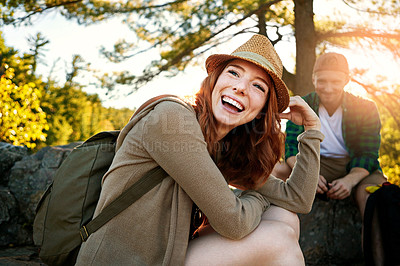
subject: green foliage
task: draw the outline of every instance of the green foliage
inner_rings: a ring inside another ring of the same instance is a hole
[[[22,57],[18,55],[18,51],[10,47],[7,47],[4,42],[1,31],[0,32],[0,75],[3,75],[5,72],[5,65],[14,70],[13,79],[13,83],[19,85],[20,83],[23,84],[30,82],[34,82],[39,88],[41,82],[34,74],[32,67],[33,63],[33,59],[32,55],[28,54],[24,54]]]
[[[294,30],[294,15],[293,11],[294,9],[294,5],[293,1],[282,1],[270,7],[270,12],[266,12],[266,20],[270,23],[275,23],[281,27],[287,26],[289,25],[293,27]]]
[[[14,69],[6,67],[5,74],[1,77],[0,84],[0,139],[3,141],[8,142],[14,145],[24,145],[29,148],[33,148],[36,146],[36,142],[46,140],[46,135],[44,131],[49,129],[46,119],[46,114],[40,107],[40,102],[42,95],[39,89],[32,82],[18,86],[12,81],[14,76]]]
[[[42,59],[43,55],[44,57],[43,51],[43,47],[49,43],[49,39],[48,41],[41,33],[37,33],[37,35],[35,36],[31,36],[27,39],[30,44],[31,48],[30,50],[31,54],[25,55],[25,59],[29,60],[32,67],[32,71],[34,75],[35,74],[37,66],[40,63],[45,63]]]
[[[68,82],[62,87],[54,86],[50,80],[46,92],[42,105],[47,115],[50,126],[47,132],[48,136],[46,142],[47,145],[63,145],[71,142],[82,141],[99,132],[105,130],[121,129],[126,124],[133,112],[133,111],[126,108],[121,110],[112,108],[107,108],[103,107],[98,95],[90,95],[85,92],[78,85],[73,82]],[[75,84],[75,86],[70,85]]]
[[[400,126],[395,120],[391,113],[389,113],[387,107],[381,104],[382,105],[378,105],[380,112],[382,124],[382,128],[381,133],[382,138],[380,152],[380,161],[383,172],[387,176],[389,181],[400,186]],[[397,105],[392,106],[391,111],[397,114],[400,112],[400,102],[398,98]],[[386,103],[390,101],[384,98],[390,97],[394,97],[392,96],[383,96],[382,103]]]
[[[17,145],[24,145],[31,149],[37,149],[47,145],[61,145],[77,141],[81,141],[100,131],[107,130],[121,129],[128,121],[133,111],[126,108],[121,110],[103,107],[98,95],[89,95],[75,80],[81,71],[85,71],[87,66],[81,57],[77,55],[73,56],[70,69],[66,75],[66,83],[60,87],[51,78],[46,82],[42,81],[41,77],[35,74],[36,64],[43,63],[42,52],[48,41],[40,33],[28,40],[31,45],[30,53],[19,56],[17,51],[12,48],[5,46],[3,39],[0,34],[0,69],[1,73],[0,90],[0,140]]]
[[[109,110],[103,107],[98,95],[90,95],[83,90],[84,88],[74,80],[79,76],[81,71],[86,71],[88,65],[85,62],[79,55],[74,55],[71,64],[70,69],[66,74],[66,83],[62,86],[56,85],[50,78],[45,87],[45,91],[44,98],[42,103],[43,109],[46,112],[49,124],[48,136],[46,142],[47,145],[63,145],[71,142],[82,141],[101,131],[118,129],[124,126],[121,122],[121,120],[127,121],[130,116],[133,112],[128,109],[119,110],[113,109],[112,114],[116,118],[110,118]]]
[[[118,130],[123,128],[128,122],[131,116],[133,115],[134,111],[128,108],[117,109],[113,108],[109,107],[111,108],[104,109],[103,114],[104,112],[104,117],[106,121],[109,121],[113,128],[113,129]]]
[[[400,9],[399,2],[396,0],[378,0],[368,1],[350,0],[346,0],[345,3],[349,6],[356,10],[382,16],[383,15],[397,15],[400,13]]]
[[[375,80],[376,84],[364,84],[358,80],[364,75],[364,70],[357,70],[352,73],[352,81],[360,85],[365,89],[369,96],[377,105],[380,115],[382,127],[381,128],[380,164],[385,175],[388,177],[389,181],[400,186],[400,119],[397,114],[400,112],[400,85],[392,85],[391,88],[381,85],[386,79],[382,77]]]

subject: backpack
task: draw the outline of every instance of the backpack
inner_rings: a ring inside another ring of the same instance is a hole
[[[33,225],[33,237],[35,245],[40,246],[39,256],[43,262],[49,265],[74,265],[82,242],[92,233],[129,206],[166,177],[167,173],[160,167],[151,170],[106,207],[101,213],[92,220],[93,215],[100,195],[102,178],[109,168],[115,155],[116,141],[120,131],[104,131],[93,136],[80,145],[74,148],[58,169],[53,180],[41,198],[37,206],[35,219]],[[135,113],[139,113],[144,107],[157,100],[170,95],[162,95],[151,99],[142,105]]]
[[[400,187],[396,185],[386,182],[382,184],[382,186],[369,196],[366,205],[364,216],[364,233],[363,238],[364,256],[366,265],[374,265],[372,249],[372,239],[371,232],[374,215],[377,215],[377,219],[379,223],[383,248],[384,258],[384,265],[400,265]]]

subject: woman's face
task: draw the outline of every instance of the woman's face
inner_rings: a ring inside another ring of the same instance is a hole
[[[245,60],[235,59],[228,64],[218,78],[212,93],[212,106],[213,114],[217,122],[217,132],[221,140],[229,131],[238,126],[247,123],[251,121],[259,115],[266,102],[269,89],[267,83],[269,76],[262,68]]]

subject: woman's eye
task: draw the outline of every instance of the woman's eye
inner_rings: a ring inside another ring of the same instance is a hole
[[[228,70],[228,72],[234,76],[236,76],[237,78],[238,74],[236,71],[232,70]]]
[[[265,92],[265,90],[262,86],[258,84],[254,84],[254,88],[255,87],[263,92]]]

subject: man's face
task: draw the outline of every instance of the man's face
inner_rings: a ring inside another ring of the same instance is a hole
[[[313,83],[315,87],[316,92],[325,108],[332,108],[336,109],[341,103],[345,85],[348,83],[349,79],[348,75],[342,72],[338,71],[331,71],[325,70],[327,71],[321,71],[314,73],[313,78]]]

